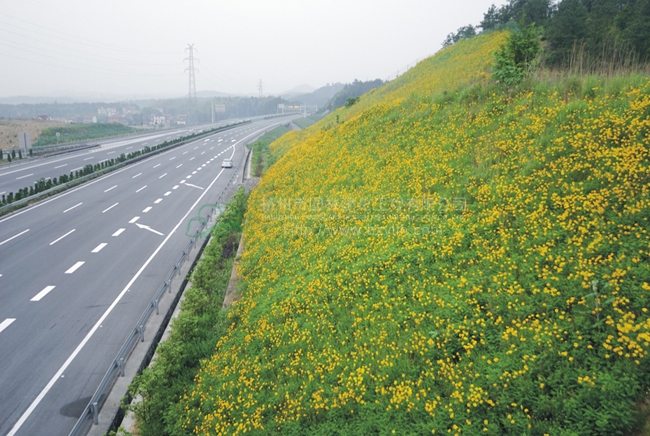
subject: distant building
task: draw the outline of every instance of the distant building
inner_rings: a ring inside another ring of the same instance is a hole
[[[84,115],[82,118],[82,123],[84,124],[88,124],[97,123],[97,118],[96,116]]]
[[[155,114],[151,116],[151,120],[150,124],[151,124],[155,126],[164,126],[166,120],[165,115],[161,114]]]
[[[38,115],[36,118],[37,120],[42,121],[47,121],[52,119],[47,115]]]
[[[109,122],[107,123],[115,123],[119,124],[128,125],[128,124],[124,117],[123,117],[119,115],[115,115],[113,116],[109,116],[107,121]]]
[[[187,123],[187,116],[182,114],[175,116],[174,123],[177,125],[186,125]]]

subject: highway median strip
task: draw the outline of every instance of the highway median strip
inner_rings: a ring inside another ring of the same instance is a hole
[[[250,122],[246,121],[240,123],[219,127],[205,132],[201,132],[165,142],[152,147],[146,146],[142,149],[126,154],[122,153],[118,157],[74,169],[68,174],[64,174],[47,180],[43,178],[35,182],[33,186],[29,186],[7,194],[1,194],[0,201],[0,216],[10,213],[48,197],[52,196],[118,169],[164,151],[172,147],[184,145],[201,137],[237,127]],[[31,174],[20,178],[32,176]]]

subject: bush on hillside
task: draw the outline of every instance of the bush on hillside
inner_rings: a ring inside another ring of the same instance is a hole
[[[533,62],[541,50],[541,45],[539,39],[539,34],[534,24],[526,27],[522,30],[515,31],[510,34],[507,41],[499,50],[495,55],[495,63],[493,71],[493,77],[500,83],[511,86],[521,82],[529,73]]]

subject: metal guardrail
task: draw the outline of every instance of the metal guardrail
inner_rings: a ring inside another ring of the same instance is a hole
[[[245,121],[220,127],[213,130],[202,133],[190,139],[140,155],[125,161],[81,177],[75,179],[69,182],[58,185],[34,195],[15,201],[4,206],[0,207],[0,217],[6,212],[10,212],[18,209],[29,203],[69,189],[124,167],[128,165],[185,144],[189,141],[193,141],[209,135],[245,124],[249,123],[249,121]]]
[[[189,257],[191,250],[195,248],[200,235],[208,225],[216,208],[210,208],[204,223],[196,230],[195,235],[183,250],[133,329],[122,347],[113,361],[104,377],[68,436],[80,436],[87,433],[88,419],[92,418],[93,425],[98,425],[99,419],[99,412],[107,399],[110,391],[118,376],[124,377],[126,361],[135,348],[138,342],[144,342],[144,334],[145,326],[154,309],[159,316],[159,303],[166,290],[171,294],[171,281],[181,270],[182,265]],[[239,162],[229,181],[216,200],[215,204],[219,204],[223,197],[228,194],[228,189],[238,178],[239,169],[244,165],[244,171],[251,150],[247,151],[244,159]],[[151,345],[151,353],[147,354],[139,369],[138,374],[149,364],[161,336],[159,331]],[[169,309],[169,318],[175,308],[184,287],[182,286]],[[206,237],[201,249],[205,247],[210,238]],[[116,428],[118,423],[112,422]]]

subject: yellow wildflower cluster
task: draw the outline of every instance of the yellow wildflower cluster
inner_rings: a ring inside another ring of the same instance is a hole
[[[389,434],[506,434],[583,433],[595,415],[599,426],[592,434],[614,434],[634,422],[629,406],[648,387],[650,247],[648,224],[650,205],[650,82],[640,78],[612,93],[598,88],[584,96],[572,96],[550,85],[509,95],[486,81],[492,54],[505,39],[503,32],[477,37],[446,49],[348,109],[342,109],[303,132],[287,135],[271,146],[284,157],[271,167],[250,199],[245,229],[246,249],[242,259],[243,295],[230,314],[231,326],[197,376],[195,388],[182,400],[185,412],[179,427],[198,434]]]

